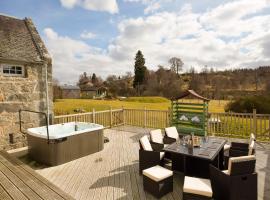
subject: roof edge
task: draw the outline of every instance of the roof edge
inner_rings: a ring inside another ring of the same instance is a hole
[[[11,15],[10,15],[3,13],[0,12],[0,15],[3,16],[15,19],[19,20],[23,20],[15,16]]]
[[[37,30],[31,18],[25,18],[24,21],[27,28],[31,36],[33,42],[40,56],[41,60],[46,61],[50,63],[51,63],[52,59],[46,47]]]
[[[208,99],[204,97],[203,97],[195,92],[194,90],[186,90],[186,91],[182,93],[182,94],[177,97],[172,99],[172,100],[176,100],[181,99],[190,95],[191,95],[201,100],[206,101],[210,101],[210,99]]]

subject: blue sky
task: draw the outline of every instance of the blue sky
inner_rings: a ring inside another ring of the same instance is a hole
[[[0,0],[0,13],[21,18],[28,17],[32,18],[48,49],[53,58],[53,75],[63,83],[75,83],[82,72],[95,73],[104,78],[110,74],[120,75],[133,70],[134,57],[137,50],[142,50],[146,59],[146,64],[149,69],[155,70],[159,64],[168,67],[168,59],[173,56],[180,57],[184,63],[184,69],[188,70],[191,66],[199,70],[205,65],[218,69],[222,69],[234,67],[256,67],[260,65],[269,65],[270,59],[270,0],[264,0],[182,0],[45,0]]]

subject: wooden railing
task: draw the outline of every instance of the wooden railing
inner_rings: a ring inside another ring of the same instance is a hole
[[[96,112],[93,108],[93,111],[91,112],[75,114],[65,115],[55,116],[54,119],[54,124],[71,122],[74,121],[87,122],[91,123],[95,123],[103,125],[105,128],[122,125],[124,124],[124,111],[123,109],[119,109],[111,110],[113,109],[102,111],[98,111]]]
[[[103,111],[97,111],[93,110],[92,112],[83,113],[67,115],[55,116],[54,123],[64,123],[74,121],[78,121],[102,124],[105,128],[123,125],[128,125],[144,127],[155,128],[164,128],[170,126],[170,111],[166,110],[133,109],[128,109],[124,108],[124,109],[107,110]],[[253,113],[209,113],[209,120],[207,129],[208,131],[208,135],[223,136],[227,137],[248,138],[250,133],[254,133],[259,140],[270,141],[270,114],[257,114],[254,109]]]
[[[143,127],[156,128],[164,128],[169,126],[169,112],[166,110],[161,110],[137,109],[124,109],[125,115],[125,122],[123,122],[127,125],[139,126]]]
[[[223,136],[230,137],[245,138],[249,137],[250,133],[254,133],[258,139],[263,140],[270,141],[270,114],[256,114],[256,110],[254,110],[253,113],[210,113],[210,118],[208,124],[208,134],[210,135]]]

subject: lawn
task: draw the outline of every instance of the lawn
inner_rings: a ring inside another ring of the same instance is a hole
[[[131,97],[126,99],[120,100],[103,100],[81,99],[59,99],[54,102],[54,111],[55,115],[68,114],[74,113],[74,110],[78,109],[82,110],[86,112],[90,112],[94,109],[97,111],[112,109],[123,108],[121,107],[127,108],[142,109],[144,108],[148,109],[167,110],[170,106],[171,102],[167,99],[162,97]],[[209,112],[224,112],[224,107],[228,101],[220,100],[212,100],[209,104]],[[198,100],[190,100],[188,99],[184,101],[191,102],[195,102]]]

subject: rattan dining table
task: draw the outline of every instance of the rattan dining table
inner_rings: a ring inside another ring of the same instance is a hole
[[[204,178],[209,178],[209,164],[213,165],[220,169],[224,169],[224,145],[226,144],[226,140],[219,138],[206,137],[208,139],[203,138],[201,144],[197,147],[190,148],[188,145],[185,145],[181,142],[175,142],[167,146],[163,149],[166,153],[170,155],[172,162],[172,170],[177,172],[181,172],[185,174],[185,175]]]

